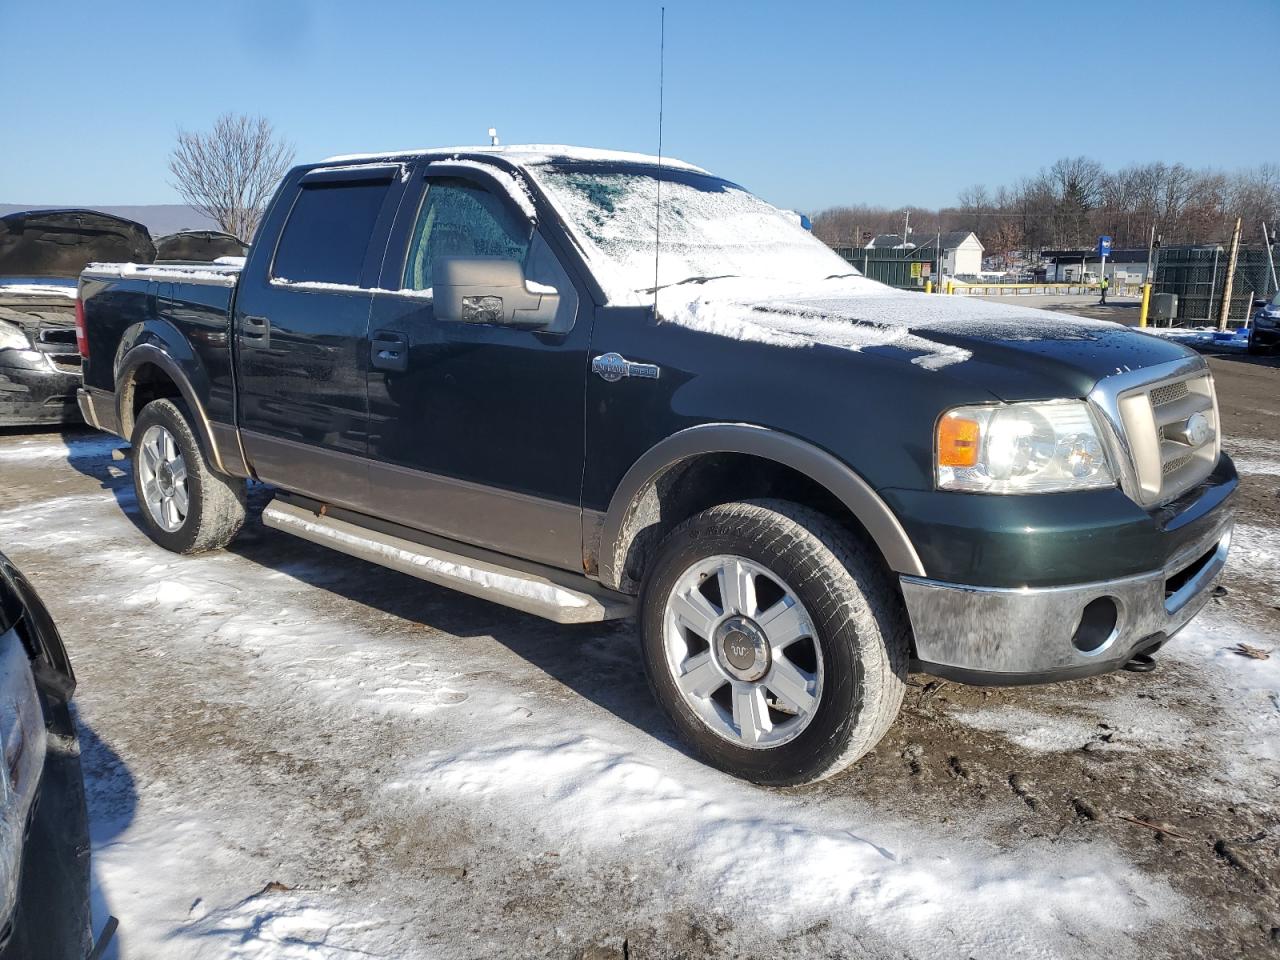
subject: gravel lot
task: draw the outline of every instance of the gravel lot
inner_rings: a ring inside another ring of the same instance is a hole
[[[683,754],[649,698],[628,624],[563,628],[313,547],[253,522],[230,550],[193,559],[166,554],[139,531],[129,477],[109,456],[119,441],[89,432],[0,432],[0,546],[25,570],[55,614],[74,658],[93,826],[97,909],[122,919],[117,957],[827,957],[1276,957],[1280,937],[1280,362],[1214,357],[1229,449],[1243,468],[1237,542],[1222,596],[1165,652],[1154,675],[1122,673],[1050,687],[990,691],[915,677],[902,718],[879,748],[847,774],[809,790],[762,791],[710,771]],[[1242,642],[1268,659],[1232,652]]]

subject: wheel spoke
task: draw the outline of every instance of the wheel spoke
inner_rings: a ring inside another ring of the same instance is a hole
[[[733,559],[720,568],[718,575],[721,596],[725,612],[734,612],[747,616],[754,616],[756,612],[756,596],[754,575],[740,561]]]
[[[185,485],[187,474],[184,458],[179,457],[173,465],[172,470],[172,477],[173,481],[176,486]]]
[[[686,695],[703,699],[707,698],[727,682],[725,678],[717,669],[709,651],[705,651],[686,660],[683,666],[685,671],[677,678],[677,682]]]
[[[162,496],[157,482],[154,478],[144,482],[143,492],[147,502],[153,509],[153,513],[158,508],[162,500]]]
[[[162,506],[163,519],[166,524],[175,527],[180,524],[181,518],[179,515],[174,499],[171,497],[164,499]]]
[[[156,471],[160,464],[160,459],[158,451],[154,443],[149,443],[142,446],[143,461],[147,469],[152,473]]]
[[[764,693],[764,688],[758,684],[735,682],[733,686],[732,701],[734,722],[740,737],[749,744],[756,744],[761,737],[772,729],[772,724],[769,718]]]
[[[775,656],[791,643],[803,637],[810,636],[811,631],[803,610],[790,596],[785,596],[757,618],[758,625],[764,630]]]
[[[810,679],[803,671],[786,659],[781,657],[774,660],[770,674],[762,682],[775,696],[782,705],[800,715],[809,714],[816,706],[816,699],[810,691]]]
[[[669,606],[677,621],[709,642],[714,624],[719,615],[709,600],[695,587],[682,593],[674,595],[671,600]]]
[[[184,517],[187,513],[189,508],[189,501],[188,492],[184,483],[175,487],[172,500],[179,514]]]
[[[177,452],[176,445],[172,436],[168,431],[162,431],[161,435],[162,451],[165,462],[172,462],[177,456]]]

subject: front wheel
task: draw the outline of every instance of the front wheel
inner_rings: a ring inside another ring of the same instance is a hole
[[[821,780],[847,767],[875,746],[897,715],[904,694],[909,648],[905,614],[900,598],[881,562],[834,521],[812,510],[785,501],[753,501],[712,507],[677,526],[658,549],[642,598],[642,628],[645,664],[651,687],[682,738],[707,762],[736,776],[767,785],[791,785]]]
[[[183,408],[175,400],[159,399],[146,405],[137,418],[131,438],[135,492],[147,533],[156,543],[178,554],[198,553],[226,546],[240,530],[246,518],[245,483],[212,471],[200,448]]]

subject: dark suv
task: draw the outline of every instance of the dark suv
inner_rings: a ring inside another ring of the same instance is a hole
[[[135,486],[150,536],[173,551],[194,552],[226,545],[245,520],[245,477],[274,485],[267,525],[419,577],[567,623],[639,614],[644,661],[654,691],[679,731],[708,762],[762,783],[793,784],[833,774],[873,747],[897,715],[909,668],[976,683],[1019,683],[1076,677],[1113,669],[1164,644],[1203,605],[1229,545],[1235,470],[1220,448],[1214,384],[1204,360],[1184,347],[1113,324],[953,297],[897,291],[865,279],[787,215],[726,180],[681,162],[560,146],[441,150],[341,158],[292,170],[280,187],[242,266],[139,267],[97,264],[82,274],[85,416],[132,441]]]

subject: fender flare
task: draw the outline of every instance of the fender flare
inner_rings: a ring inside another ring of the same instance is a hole
[[[737,453],[765,458],[799,471],[826,489],[848,508],[870,535],[894,572],[925,577],[925,569],[903,526],[885,502],[860,475],[826,451],[792,435],[756,425],[741,423],[707,423],[684,429],[655,444],[634,463],[615,490],[602,524],[599,554],[599,580],[607,585],[621,582],[621,538],[630,515],[646,491],[668,469],[683,460],[704,454]]]
[[[203,405],[180,363],[153,342],[143,342],[130,347],[118,361],[115,379],[117,415],[122,437],[129,439],[133,429],[132,392],[131,385],[134,373],[145,364],[153,364],[162,370],[175,384],[195,421],[192,425],[201,443],[208,454],[213,468],[220,473],[230,473],[226,467],[214,437],[214,433]]]

